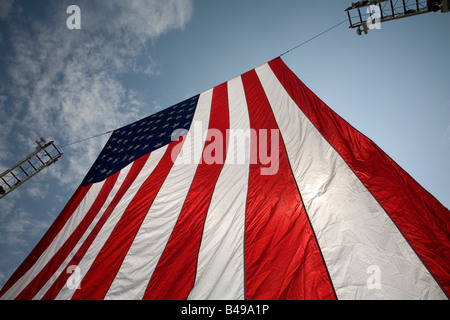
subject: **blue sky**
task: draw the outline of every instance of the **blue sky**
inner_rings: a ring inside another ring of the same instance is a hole
[[[5,170],[34,150],[35,142],[41,136],[61,146],[123,126],[206,90],[260,65],[313,36],[346,19],[345,9],[352,1],[244,0],[88,0],[55,1],[0,0],[0,117],[1,121],[0,172]],[[450,207],[450,65],[447,60],[450,49],[450,14],[431,13],[382,24],[381,29],[370,31],[368,35],[358,36],[346,23],[284,56],[283,60],[309,88],[342,117],[376,143],[446,207]],[[0,201],[0,287],[4,284],[41,238],[67,202],[86,174],[107,140],[106,135],[61,150],[64,154],[61,160],[32,179]],[[74,3],[81,8],[81,30],[68,30],[66,8]]]

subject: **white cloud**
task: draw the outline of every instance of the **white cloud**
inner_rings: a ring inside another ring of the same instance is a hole
[[[170,30],[183,28],[192,16],[192,1],[180,0],[143,0],[123,1],[119,0],[97,1],[78,1],[81,11],[82,30],[68,30],[64,24],[68,16],[62,4],[52,5],[47,17],[27,19],[30,27],[25,29],[19,24],[11,24],[10,39],[14,55],[7,57],[8,65],[7,71],[10,80],[5,89],[12,103],[6,110],[11,119],[2,130],[27,146],[28,150],[34,149],[34,140],[42,136],[56,140],[60,145],[75,141],[120,127],[138,119],[141,115],[139,109],[143,104],[134,90],[127,90],[119,78],[120,74],[131,71],[149,74],[156,73],[159,65],[154,62],[148,52],[148,45]],[[54,176],[64,183],[80,182],[80,176],[84,175],[97,156],[105,139],[94,139],[73,147],[66,153],[68,168],[53,170]],[[7,13],[10,7],[3,2],[2,18]],[[142,55],[149,57],[143,65],[137,62]]]
[[[29,212],[20,206],[21,202],[23,202],[23,194],[12,192],[5,202],[5,199],[0,200],[0,251],[3,255],[6,250],[13,248],[17,250],[19,246],[27,245],[29,238],[36,235],[40,235],[48,229],[51,223],[52,217],[46,215],[45,219],[41,216]]]
[[[75,3],[81,8],[81,30],[68,30],[66,26],[67,8],[63,1],[43,1],[27,7],[22,3],[11,0],[0,0],[0,22],[2,26],[0,37],[3,46],[10,45],[9,50],[2,51],[0,58],[0,112],[2,120],[0,151],[0,168],[6,169],[34,150],[36,140],[42,136],[47,139],[52,139],[60,146],[118,128],[147,115],[144,110],[154,106],[143,103],[140,92],[128,88],[121,76],[126,73],[128,78],[133,72],[149,76],[158,74],[160,66],[152,57],[151,47],[159,37],[172,30],[182,29],[192,16],[192,0],[79,0]],[[0,264],[0,286],[23,259],[64,206],[95,160],[109,135],[105,135],[61,150],[65,154],[59,161],[32,179],[0,201],[0,251],[3,258]]]
[[[33,217],[28,213],[22,210],[14,210],[14,219],[3,221],[0,227],[0,245],[14,246],[26,244],[27,240],[26,238],[35,234],[41,234],[50,227],[50,222],[37,219]]]
[[[87,18],[90,23],[87,27],[103,28],[106,31],[116,35],[120,38],[121,35],[130,34],[130,30],[135,37],[143,43],[150,39],[155,40],[169,31],[178,28],[183,28],[187,22],[191,19],[192,13],[192,1],[180,0],[134,0],[124,1],[120,0],[98,1],[93,1],[93,10],[87,12]],[[97,18],[102,15],[103,19]],[[81,5],[82,11],[84,5]]]

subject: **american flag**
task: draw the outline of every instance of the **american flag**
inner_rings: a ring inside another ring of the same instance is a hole
[[[231,300],[248,299],[447,299],[450,292],[450,213],[377,146],[336,114],[299,80],[279,57],[248,72],[156,114],[114,131],[84,180],[46,234],[0,292],[2,299],[223,299]]]

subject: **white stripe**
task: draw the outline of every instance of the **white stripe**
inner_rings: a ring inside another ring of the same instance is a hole
[[[132,163],[131,163],[120,171],[119,175],[116,181],[114,186],[108,196],[105,202],[88,228],[79,241],[64,261],[59,267],[52,277],[47,282],[36,295],[33,299],[41,299],[44,295],[57,279],[61,273],[67,272],[68,265],[71,260],[78,251],[86,239],[92,231],[106,210],[109,206],[116,195],[129,172],[130,168],[132,167]]]
[[[383,209],[330,144],[322,136],[306,116],[302,112],[276,78],[267,63],[256,70],[270,102],[286,146],[287,153],[308,214],[316,235],[339,299],[401,299],[446,298],[440,288]]]
[[[128,189],[105,224],[88,250],[78,266],[80,269],[80,280],[82,280],[90,268],[98,254],[107,240],[122,216],[124,212],[140,188],[147,178],[153,171],[159,161],[166,152],[167,146],[161,148],[152,152],[135,180]],[[66,300],[71,298],[75,292],[75,290],[71,289],[67,286],[64,286],[56,298],[59,300]]]
[[[152,275],[167,243],[178,218],[192,182],[199,162],[201,158],[203,148],[206,138],[201,130],[197,133],[195,126],[201,123],[204,130],[208,128],[212,97],[212,89],[200,95],[196,110],[193,119],[192,126],[180,151],[184,156],[193,154],[196,158],[191,164],[174,165],[166,178],[142,224],[124,260],[118,273],[107,294],[105,299],[142,299]]]
[[[8,291],[3,295],[2,299],[13,299],[19,295],[40,272],[47,264],[71,235],[78,226],[84,217],[86,212],[90,209],[101,189],[105,181],[92,186],[64,226],[59,233],[37,261]]]
[[[245,216],[250,158],[250,143],[247,139],[245,150],[234,150],[231,140],[228,147],[226,159],[213,194],[205,223],[201,246],[199,254],[196,281],[193,289],[189,295],[189,299],[226,299],[233,300],[244,299],[244,236]],[[244,90],[241,78],[239,77],[228,82],[228,87],[230,118],[230,129],[241,129],[249,133],[250,125]],[[237,155],[243,153],[245,157],[244,164],[235,164],[243,162],[237,161]]]

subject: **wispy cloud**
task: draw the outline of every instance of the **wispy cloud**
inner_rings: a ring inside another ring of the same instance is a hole
[[[14,211],[14,220],[11,220],[5,223],[0,226],[0,244],[11,246],[25,244],[29,236],[32,236],[33,233],[41,234],[47,230],[50,226],[50,221],[45,222],[32,216],[31,214],[26,212],[22,210]]]
[[[192,2],[184,0],[142,0],[122,1],[118,0],[100,1],[78,1],[81,10],[82,30],[67,30],[65,22],[68,16],[63,5],[55,2],[48,6],[46,16],[29,18],[29,28],[12,23],[9,30],[12,55],[8,56],[8,84],[3,87],[3,96],[9,96],[1,104],[11,120],[3,130],[10,135],[14,135],[16,140],[31,149],[35,138],[42,136],[55,139],[62,144],[120,127],[142,116],[139,109],[142,104],[137,93],[126,89],[118,77],[124,73],[135,72],[150,75],[157,70],[156,65],[148,51],[148,45],[170,30],[183,28],[192,16]],[[85,142],[82,146],[72,147],[73,153],[85,155],[81,165],[78,159],[69,161],[69,168],[64,168],[64,172],[55,172],[63,182],[69,182],[71,176],[79,176],[86,173],[88,164],[94,160],[105,139]],[[13,1],[2,2],[0,18],[6,17],[13,5]],[[148,59],[139,59],[143,54]]]
[[[149,76],[156,75],[161,67],[152,57],[151,46],[160,37],[171,30],[182,29],[192,17],[192,0],[186,0],[101,0],[80,0],[76,3],[81,8],[82,30],[67,30],[67,5],[61,1],[41,1],[32,8],[20,8],[21,2],[10,0],[0,0],[1,45],[8,50],[1,52],[0,63],[4,71],[0,76],[0,116],[2,120],[2,142],[0,146],[0,166],[3,170],[33,151],[36,139],[42,136],[47,139],[54,139],[59,146],[120,127],[147,115],[148,109],[138,91],[129,88],[123,81],[122,74],[138,73]],[[34,184],[24,184],[20,193],[13,192],[0,202],[0,251],[2,255],[1,270],[14,269],[28,249],[33,246],[58,213],[74,189],[80,182],[99,153],[107,138],[103,136],[63,150],[64,155],[60,162],[33,178]],[[45,202],[46,210],[28,207],[36,203],[38,208]],[[4,282],[6,276],[0,272],[0,282]],[[66,191],[65,198],[61,196],[62,189]],[[33,204],[24,205],[28,201]]]

